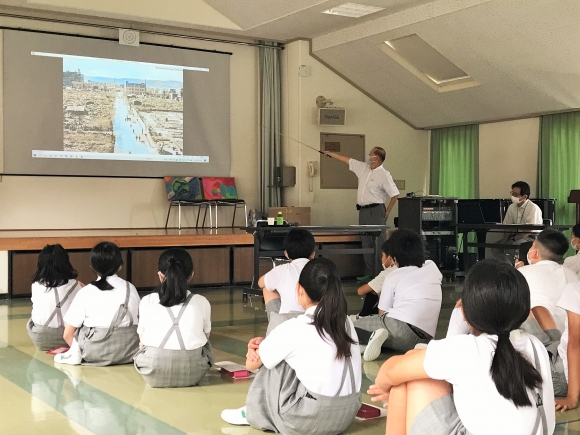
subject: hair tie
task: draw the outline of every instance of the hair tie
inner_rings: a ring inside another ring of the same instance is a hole
[[[498,339],[503,337],[509,339],[510,335],[510,331],[503,331],[496,334],[498,335]]]
[[[180,264],[179,260],[175,259],[176,258],[171,258],[169,261],[169,265],[171,265],[178,264],[176,265],[180,266]]]

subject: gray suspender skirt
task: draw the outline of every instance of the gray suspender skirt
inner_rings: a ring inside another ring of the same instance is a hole
[[[64,330],[64,326],[63,317],[61,312],[61,308],[78,285],[78,280],[65,295],[62,301],[59,300],[58,292],[56,289],[52,289],[55,296],[56,307],[44,325],[36,325],[30,318],[26,326],[27,331],[30,338],[38,350],[50,350],[59,346],[68,347],[68,345],[63,338]],[[57,317],[58,325],[56,328],[48,326],[55,316]]]
[[[209,339],[204,346],[193,350],[186,350],[179,326],[179,322],[194,293],[190,293],[180,310],[176,318],[169,307],[166,308],[173,324],[162,341],[159,347],[143,346],[133,357],[135,369],[142,375],[147,385],[151,387],[187,387],[197,385],[206,374],[215,361]],[[164,349],[166,343],[175,331],[181,350]]]
[[[104,366],[122,364],[127,364],[132,362],[132,357],[139,348],[139,338],[137,332],[137,326],[133,324],[133,318],[129,310],[130,287],[127,281],[126,290],[126,297],[124,303],[120,305],[118,310],[109,327],[109,328],[81,326],[77,331],[76,337],[78,341],[83,361],[82,365]],[[123,320],[128,314],[130,321],[129,326],[123,327],[119,327]]]
[[[246,413],[248,422],[252,427],[262,430],[268,430],[287,435],[332,435],[341,433],[347,429],[353,420],[361,405],[360,393],[356,389],[355,379],[351,359],[345,361],[342,379],[335,396],[325,396],[308,391],[297,377],[295,371],[284,360],[271,370],[262,366],[250,387],[246,402]],[[352,393],[346,396],[338,396],[349,374]]]

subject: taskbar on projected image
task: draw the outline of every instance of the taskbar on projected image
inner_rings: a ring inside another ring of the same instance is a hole
[[[169,162],[202,163],[209,163],[209,156],[193,156],[171,155],[138,154],[120,153],[102,153],[80,152],[54,151],[40,150],[32,150],[32,158],[66,159],[87,160],[110,160],[133,161]]]

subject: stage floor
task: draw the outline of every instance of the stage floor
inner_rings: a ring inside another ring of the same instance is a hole
[[[0,251],[39,251],[46,245],[59,243],[66,249],[90,249],[99,242],[108,241],[115,243],[121,248],[147,248],[181,246],[196,247],[208,246],[254,246],[254,237],[240,228],[208,228],[170,229],[155,229],[151,228],[133,229],[98,229],[48,230],[0,230]],[[358,242],[360,239],[358,235],[323,233],[315,234],[315,240],[320,243],[341,243]]]
[[[144,228],[142,229],[83,229],[65,230],[22,230],[0,231],[0,250],[7,251],[40,250],[47,244],[54,244],[59,243],[66,249],[90,249],[96,244],[103,241],[110,241],[122,248],[160,247],[181,246],[204,246],[253,245],[253,236],[238,228],[200,229],[160,229]]]

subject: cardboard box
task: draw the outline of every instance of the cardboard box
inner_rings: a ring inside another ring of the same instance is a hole
[[[311,207],[274,207],[268,209],[268,217],[276,217],[279,211],[281,211],[285,221],[291,223],[298,222],[302,226],[307,226],[311,225]]]

